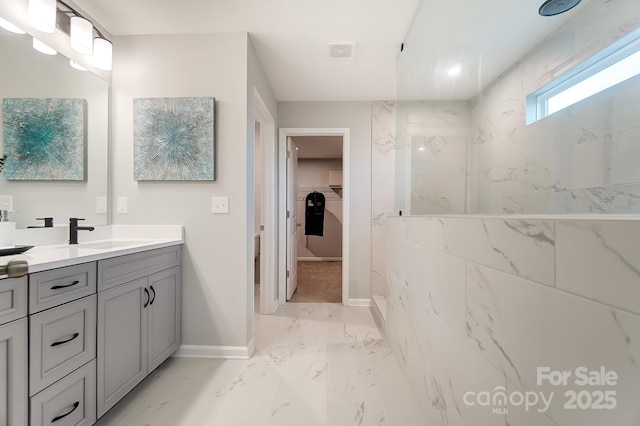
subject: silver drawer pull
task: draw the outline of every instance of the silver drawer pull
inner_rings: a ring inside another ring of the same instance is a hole
[[[73,408],[68,412],[62,415],[56,417],[51,420],[51,424],[52,423],[56,422],[66,417],[75,411],[78,407],[80,403],[80,401],[77,401],[73,404]]]
[[[55,290],[70,287],[76,285],[80,283],[80,281],[76,280],[72,282],[72,283],[64,285],[57,285],[50,288],[53,290]]]
[[[6,265],[0,265],[0,275],[4,275],[7,274],[9,278],[19,278],[28,274],[28,261],[21,259],[13,259],[8,261]]]
[[[54,347],[60,345],[65,344],[75,339],[79,336],[79,333],[75,332],[72,337],[66,340],[62,341],[55,342],[50,345],[52,347]]]

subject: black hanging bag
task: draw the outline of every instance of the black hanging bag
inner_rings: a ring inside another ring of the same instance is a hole
[[[315,191],[308,194],[305,200],[305,235],[323,236],[324,213],[325,209],[325,195],[319,192]]]

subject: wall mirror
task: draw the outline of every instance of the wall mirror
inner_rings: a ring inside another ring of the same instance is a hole
[[[84,154],[68,167],[81,169],[82,178],[71,180],[62,174],[54,175],[50,178],[40,176],[34,179],[9,178],[6,167],[0,178],[0,204],[6,204],[12,200],[10,219],[16,222],[18,229],[30,226],[44,226],[44,222],[35,218],[53,217],[54,225],[67,225],[70,217],[84,218],[87,225],[106,225],[108,221],[106,198],[108,194],[109,91],[109,83],[88,71],[83,71],[72,68],[69,59],[59,53],[53,56],[38,52],[32,46],[32,37],[28,34],[21,35],[8,32],[0,28],[0,98],[3,106],[0,110],[2,129],[0,133],[0,152],[6,152],[16,148],[15,138],[9,138],[5,128],[9,127],[6,118],[21,108],[21,99],[72,99],[81,104],[81,113],[74,125],[80,125]],[[55,156],[65,155],[64,149],[43,154]],[[22,170],[28,172],[29,165],[23,163]],[[67,118],[62,108],[62,121]],[[11,126],[16,126],[14,116]]]

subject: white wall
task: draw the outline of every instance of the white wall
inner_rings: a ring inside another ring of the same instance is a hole
[[[253,229],[253,219],[247,213],[252,197],[248,175],[248,147],[254,143],[247,138],[254,121],[248,119],[248,94],[247,86],[248,38],[246,32],[210,35],[128,36],[115,38],[112,94],[113,142],[111,153],[112,193],[113,197],[129,197],[129,214],[117,214],[113,204],[114,224],[180,224],[185,226],[185,243],[183,254],[183,345],[246,346],[253,332],[250,319],[253,315],[249,291],[249,256],[253,262],[253,251],[248,252],[248,229]],[[212,96],[216,98],[216,182],[137,182],[133,180],[133,143],[132,100],[141,97],[186,97],[191,96]],[[229,196],[230,214],[212,215],[211,209],[211,196]]]
[[[337,159],[333,158],[329,159],[313,158],[298,158],[298,170],[297,179],[298,186],[321,186],[319,185],[328,186],[329,184],[329,171],[342,171],[342,159]]]
[[[350,128],[350,170],[349,231],[350,290],[349,299],[368,299],[371,295],[371,143],[371,127],[372,107],[370,102],[278,102],[278,109],[279,128]]]

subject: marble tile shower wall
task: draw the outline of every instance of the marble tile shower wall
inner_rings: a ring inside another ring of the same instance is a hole
[[[539,45],[473,100],[473,135],[470,151],[469,183],[471,196],[468,213],[640,213],[640,171],[636,165],[640,154],[640,79],[635,78],[528,126],[525,117],[525,100],[527,95],[636,28],[640,27],[640,10],[636,0],[592,0],[574,17]]]
[[[518,426],[637,426],[640,422],[637,397],[640,386],[640,251],[636,248],[640,237],[640,220],[592,220],[456,217],[388,217],[388,309],[385,331],[429,425]],[[579,384],[579,367],[600,372],[604,369],[617,375],[616,384]],[[538,367],[570,372],[565,386],[545,379],[538,383]],[[604,406],[614,409],[595,409],[599,395],[610,395]],[[571,390],[580,396],[579,402],[571,401]],[[500,403],[500,395],[507,395],[507,404]]]
[[[386,295],[386,253],[385,218],[401,210],[414,215],[424,214],[464,213],[466,208],[466,195],[467,148],[471,133],[471,114],[470,103],[463,101],[399,101],[373,102],[372,118],[372,295]],[[405,201],[408,197],[410,204],[409,212]]]
[[[398,148],[396,137],[396,103],[392,101],[372,102],[372,231],[371,261],[372,267],[372,295],[382,296],[386,294],[386,231],[385,226],[386,218],[394,213],[395,195],[395,174],[396,152]]]
[[[396,123],[397,139],[406,157],[402,157],[405,164],[395,163],[399,171],[408,168],[405,184],[409,193],[404,197],[410,199],[410,214],[441,214],[466,212],[467,147],[471,136],[471,110],[469,102],[463,101],[404,101],[397,103]],[[402,183],[401,175],[397,175]]]

